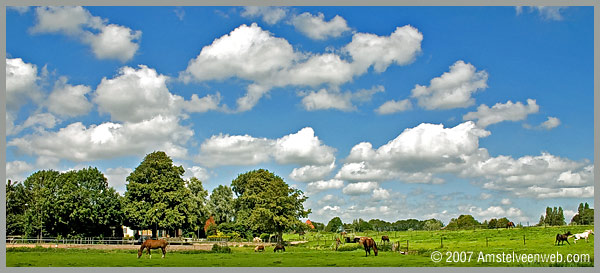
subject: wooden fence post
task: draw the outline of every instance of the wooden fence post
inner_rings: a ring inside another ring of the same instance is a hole
[[[488,237],[486,237],[486,247],[488,247]]]
[[[440,237],[441,248],[443,248],[443,236]]]
[[[526,240],[525,235],[523,235],[523,239],[524,245],[526,244]]]

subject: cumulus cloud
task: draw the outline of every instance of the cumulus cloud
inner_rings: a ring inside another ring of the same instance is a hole
[[[487,88],[487,81],[488,75],[486,71],[477,71],[472,64],[459,60],[452,65],[449,72],[445,72],[439,77],[432,79],[429,86],[416,85],[412,90],[412,97],[417,99],[420,106],[428,110],[437,109],[442,109],[463,108],[473,105],[476,101],[470,96],[476,92]]]
[[[340,180],[334,179],[330,179],[332,180],[328,180],[324,181],[324,180],[312,182],[308,183],[307,188],[307,192],[312,194],[315,193],[331,189],[339,189],[343,187],[344,186],[344,182]]]
[[[186,83],[194,81],[223,80],[234,77],[250,81],[245,95],[237,100],[237,112],[247,111],[253,108],[263,96],[275,87],[296,86],[308,86],[315,87],[326,84],[332,89],[337,89],[341,85],[366,72],[372,64],[377,72],[382,72],[392,63],[403,65],[410,63],[419,51],[422,36],[414,27],[406,26],[398,29],[387,38],[371,34],[355,34],[355,39],[342,50],[353,58],[353,62],[346,61],[339,55],[332,53],[315,54],[295,51],[286,39],[276,37],[253,22],[250,26],[242,25],[225,35],[214,40],[212,44],[204,47],[198,56],[190,61],[186,70],[180,73],[179,79]],[[307,100],[307,104],[317,96],[331,98],[335,94],[325,91],[313,93]],[[315,104],[310,107],[333,107]],[[337,108],[348,109],[349,105],[337,106]],[[341,97],[347,100],[346,95],[340,93]]]
[[[24,62],[21,58],[16,58],[12,59],[6,58],[6,107],[8,111],[16,111],[24,104],[29,101],[39,102],[43,98],[38,82],[39,79],[36,65]]]
[[[354,34],[351,42],[343,48],[343,51],[349,54],[353,60],[353,65],[358,74],[361,74],[372,65],[376,72],[383,72],[393,63],[400,65],[405,65],[411,63],[421,51],[421,43],[423,36],[417,29],[409,25],[401,27],[397,27],[395,31],[389,36],[380,36],[368,33],[358,33]]]
[[[504,198],[501,200],[501,204],[504,205],[508,205],[512,204],[511,200],[508,198]]]
[[[21,124],[14,126],[12,123],[12,119],[10,126],[7,126],[7,135],[15,135],[19,133],[25,129],[33,127],[37,130],[43,130],[43,128],[54,128],[59,121],[55,116],[49,113],[38,113],[30,116]],[[9,115],[7,112],[7,119]]]
[[[132,59],[139,47],[139,43],[142,33],[141,31],[134,31],[126,27],[113,24],[107,24],[107,20],[93,15],[87,10],[79,6],[67,6],[63,7],[38,7],[35,9],[36,17],[36,24],[29,30],[33,33],[60,33],[80,39],[82,43],[90,45],[95,56],[99,59],[117,59],[124,62]]]
[[[26,162],[22,161],[13,161],[11,162],[7,162],[6,165],[6,179],[14,181],[23,181],[29,173],[33,171],[35,167]]]
[[[61,77],[55,84],[52,92],[49,96],[46,103],[48,110],[53,113],[61,116],[72,117],[86,114],[91,110],[92,106],[85,95],[91,91],[90,86],[80,85],[73,86],[67,83],[67,77]]]
[[[258,6],[245,6],[241,14],[243,17],[250,18],[261,17],[264,22],[270,25],[273,25],[277,23],[285,17],[287,13],[287,9],[280,7]]]
[[[308,92],[300,92],[299,95],[303,96],[302,103],[304,107],[307,111],[311,111],[331,109],[335,109],[343,111],[353,111],[357,109],[355,103],[362,103],[370,101],[373,95],[380,92],[384,92],[384,86],[375,86],[370,89],[363,89],[353,93],[351,92],[328,91],[327,89],[322,89],[316,92],[312,91]]]
[[[548,130],[552,129],[560,125],[560,123],[561,123],[559,119],[555,117],[548,117],[548,119],[542,123],[541,122],[540,127],[545,129]]]
[[[375,110],[378,114],[383,115],[391,114],[404,111],[409,110],[412,108],[412,103],[407,99],[399,101],[397,101],[393,100],[387,101]]]
[[[469,112],[463,116],[463,120],[477,120],[477,126],[484,128],[490,125],[504,121],[515,121],[524,120],[529,114],[538,113],[539,107],[534,99],[527,99],[527,106],[520,102],[513,103],[509,100],[506,104],[497,103],[491,108],[484,104],[483,104],[478,107],[476,112]]]
[[[126,183],[127,185],[126,179],[134,170],[130,168],[119,167],[115,168],[107,168],[104,173],[108,181],[109,186],[113,187],[118,193],[124,194],[126,190]]]
[[[286,164],[301,165],[302,167],[294,169],[290,175],[294,179],[298,181],[310,181],[313,179],[321,179],[329,173],[335,166],[335,149],[323,144],[319,138],[314,134],[314,129],[307,127],[300,130],[296,133],[290,134],[277,139],[257,138],[247,135],[215,135],[203,142],[200,147],[200,152],[196,159],[201,164],[210,168],[225,165],[255,165],[273,160],[280,164]]]
[[[345,187],[344,187],[342,191],[344,194],[351,195],[360,195],[369,193],[374,192],[375,189],[378,189],[378,183],[374,182],[359,182],[355,183],[350,183]]]
[[[323,40],[332,37],[339,37],[345,32],[350,30],[345,19],[338,15],[337,15],[328,22],[325,19],[323,13],[319,13],[315,16],[307,12],[301,14],[296,16],[292,19],[292,23],[297,30],[314,40]]]
[[[373,199],[378,200],[386,199],[390,198],[390,192],[387,190],[382,188],[378,188],[374,190],[372,196]]]
[[[187,150],[183,145],[192,137],[193,131],[186,127],[180,126],[177,118],[170,116],[163,116],[159,115],[154,118],[137,123],[123,123],[123,124],[108,122],[87,127],[80,122],[73,123],[55,132],[51,132],[43,130],[20,138],[16,138],[8,142],[6,146],[14,146],[22,152],[27,154],[54,158],[65,159],[76,162],[81,162],[102,159],[106,159],[132,155],[142,155],[158,149],[164,151],[172,157],[181,158],[186,156]]]

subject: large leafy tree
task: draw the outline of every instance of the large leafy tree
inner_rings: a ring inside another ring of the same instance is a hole
[[[335,217],[330,220],[325,228],[325,231],[332,232],[338,232],[343,230],[343,224],[342,220],[338,217]]]
[[[191,193],[189,189],[185,186],[185,182],[183,178],[184,170],[182,166],[175,166],[169,156],[160,150],[147,155],[136,169],[126,178],[127,183],[127,189],[125,196],[124,212],[127,225],[134,229],[152,229],[154,238],[157,236],[157,229],[161,229],[174,230],[182,228],[186,225],[187,218],[192,216],[192,207],[189,201]]]
[[[208,205],[210,213],[214,218],[217,225],[223,223],[232,222],[235,215],[234,206],[233,201],[234,203],[233,193],[230,187],[222,185],[219,185],[212,191]]]
[[[311,210],[305,210],[303,204],[307,198],[300,190],[292,188],[280,177],[264,169],[260,169],[241,174],[232,182],[232,190],[237,196],[234,203],[234,208],[237,213],[236,222],[241,223],[245,223],[252,230],[256,232],[264,232],[277,233],[279,242],[281,243],[283,232],[302,224],[299,218],[306,218]]]
[[[26,191],[27,201],[25,204],[25,212],[24,216],[26,224],[25,229],[25,235],[29,237],[34,236],[43,237],[53,230],[53,224],[55,221],[55,215],[52,213],[56,210],[55,208],[54,197],[58,195],[58,188],[57,179],[60,174],[58,171],[50,170],[42,170],[34,173],[25,179],[23,183]]]

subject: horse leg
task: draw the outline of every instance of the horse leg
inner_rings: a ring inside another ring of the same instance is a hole
[[[147,253],[148,253],[150,260],[151,258],[151,251],[150,247],[147,248]]]
[[[165,258],[166,251],[165,247],[163,247],[161,248],[163,255],[162,253],[162,258]]]

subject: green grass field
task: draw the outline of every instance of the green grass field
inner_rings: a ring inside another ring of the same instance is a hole
[[[160,258],[159,250],[154,250],[153,259],[148,259],[147,254],[137,260],[137,250],[124,250],[17,248],[7,248],[6,261],[8,267],[128,267],[149,266],[172,267],[340,267],[357,267],[364,266],[379,267],[487,266],[593,266],[594,246],[593,248],[594,235],[590,236],[589,243],[581,240],[576,244],[570,239],[571,245],[554,246],[555,235],[570,230],[573,234],[588,229],[593,229],[593,226],[576,226],[574,227],[537,227],[491,230],[435,231],[380,232],[358,233],[358,236],[367,235],[376,239],[381,249],[379,241],[382,235],[389,235],[392,242],[401,242],[402,251],[406,251],[406,240],[408,240],[408,254],[404,255],[389,251],[379,251],[379,256],[365,257],[365,251],[361,249],[349,251],[335,251],[332,239],[336,235],[329,233],[309,234],[304,237],[309,242],[296,246],[288,246],[285,253],[273,253],[272,247],[261,253],[255,253],[252,247],[232,247],[232,253],[214,253],[206,251],[169,251],[164,259]],[[492,255],[496,258],[503,253],[512,255],[513,251],[517,255],[526,254],[539,255],[539,259],[549,258],[552,253],[556,259],[562,257],[562,261],[507,262],[489,261]],[[434,251],[439,251],[442,255],[441,261],[433,263],[431,256]],[[290,241],[301,239],[298,235],[286,234],[283,239]],[[568,262],[567,257],[580,259],[580,262]],[[486,262],[479,258],[483,258],[488,254]],[[348,249],[355,244],[346,244]]]

